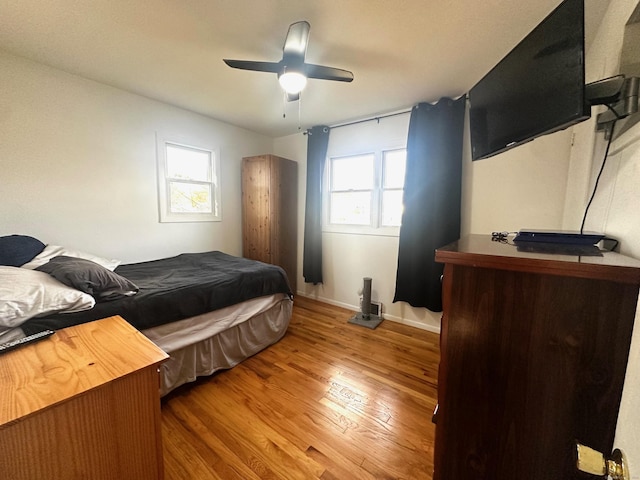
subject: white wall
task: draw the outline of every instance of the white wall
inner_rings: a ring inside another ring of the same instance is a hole
[[[240,187],[241,157],[271,152],[272,139],[178,108],[0,52],[0,176],[0,235],[17,233],[31,235],[46,243],[62,245],[129,262],[153,259],[190,251],[222,250],[232,254],[241,254]],[[219,147],[221,154],[223,221],[210,223],[158,223],[156,167],[156,131],[190,140],[196,145]]]
[[[462,234],[474,233],[485,234],[495,231],[515,232],[521,229],[560,229],[562,225],[571,143],[571,129],[550,134],[493,157],[472,162],[469,154],[465,154],[463,169],[463,205]],[[469,147],[468,138],[464,146]]]
[[[600,231],[619,240],[621,253],[640,259],[640,124],[637,124],[613,142],[607,163],[586,222],[586,230]],[[603,133],[595,131],[595,114],[599,112],[594,109],[591,121],[579,125],[574,129],[576,146],[572,151],[564,224],[566,228],[579,228],[585,206],[593,188],[596,175],[601,165],[606,143]],[[624,450],[627,455],[632,479],[640,479],[640,376],[640,316],[637,310],[624,391],[619,416],[615,446]],[[638,0],[612,0],[587,57],[587,82],[617,74],[620,70],[620,57],[625,24],[638,4]]]

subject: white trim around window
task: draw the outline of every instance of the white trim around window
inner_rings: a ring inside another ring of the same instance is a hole
[[[404,146],[395,146],[347,155],[327,157],[323,206],[323,232],[386,236],[399,236],[401,207],[404,178],[404,159],[406,159],[406,150]],[[393,163],[394,157],[401,169],[395,176],[385,172],[385,167]],[[389,202],[401,204],[385,210],[385,199]],[[344,205],[342,211],[334,207],[339,204]]]
[[[222,220],[221,209],[220,171],[219,150],[208,146],[196,145],[178,138],[157,134],[156,138],[157,156],[159,221],[163,223],[184,222],[210,222]]]

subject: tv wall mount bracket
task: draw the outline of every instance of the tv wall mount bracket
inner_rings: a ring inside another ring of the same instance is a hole
[[[607,130],[610,123],[616,120],[625,118],[638,112],[639,106],[640,77],[626,77],[623,75],[618,75],[613,77],[607,78],[594,82],[590,83],[585,86],[585,96],[586,100],[591,106],[598,105],[606,105],[609,109],[597,116],[597,130]]]

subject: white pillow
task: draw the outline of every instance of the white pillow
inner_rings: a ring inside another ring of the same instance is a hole
[[[120,265],[121,261],[114,259],[107,259],[79,251],[71,250],[61,246],[51,245],[47,245],[42,252],[29,262],[21,266],[21,268],[34,269],[45,264],[54,257],[62,255],[70,257],[85,259],[97,263],[111,271],[114,271],[116,267]]]
[[[68,313],[91,309],[95,304],[95,298],[85,293],[67,286],[55,279],[47,273],[16,267],[0,266],[0,326],[8,328],[16,327],[32,317],[53,312]]]

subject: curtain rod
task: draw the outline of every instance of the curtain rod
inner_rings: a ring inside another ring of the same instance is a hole
[[[406,110],[388,114],[382,115],[377,116],[355,121],[349,122],[344,123],[331,126],[329,128],[333,129],[335,128],[339,128],[372,121],[376,121],[378,122],[382,119],[406,114],[411,113],[411,109]]]
[[[412,109],[408,109],[410,110],[405,110],[393,113],[382,115],[377,116],[355,121],[343,123],[327,127],[330,129],[334,129],[368,122],[373,121],[377,121],[378,123],[382,119],[406,114],[411,113]],[[302,134],[306,135],[309,134],[309,129]]]

